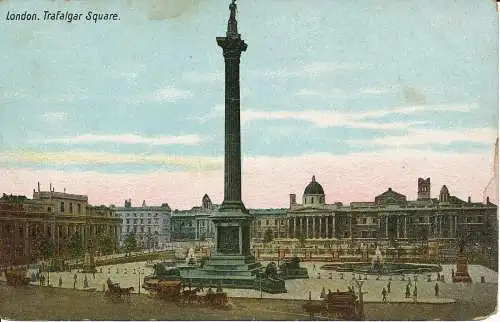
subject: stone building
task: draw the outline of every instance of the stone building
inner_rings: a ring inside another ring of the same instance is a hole
[[[259,242],[264,240],[266,232],[269,230],[272,234],[273,239],[276,238],[287,238],[287,209],[283,208],[279,208],[275,209],[249,209],[249,213],[254,217],[250,229],[251,242]]]
[[[417,200],[407,200],[406,196],[389,188],[369,202],[351,202],[348,206],[341,203],[326,204],[323,188],[313,175],[311,182],[305,188],[302,199],[302,204],[297,203],[295,194],[290,194],[290,205],[286,215],[286,238],[296,238],[301,235],[308,239],[348,240],[357,244],[374,242],[387,243],[395,241],[412,242],[434,239],[444,242],[462,239],[471,242],[487,242],[496,239],[498,226],[497,215],[497,206],[487,199],[486,203],[472,202],[470,196],[466,202],[455,196],[451,195],[447,186],[441,188],[438,198],[431,198],[431,179],[418,178],[418,195]],[[262,212],[258,217],[261,222],[267,219],[274,220],[275,214]],[[262,239],[262,229],[254,229],[256,239]]]
[[[117,214],[122,220],[121,226],[120,245],[122,245],[127,235],[134,234],[136,238],[138,247],[145,249],[162,248],[171,240],[170,226],[171,224],[171,210],[168,204],[164,203],[160,206],[147,206],[145,200],[140,207],[133,207],[130,199],[125,201],[124,207],[116,207],[115,210]]]
[[[77,255],[82,256],[86,250],[104,253],[116,252],[121,221],[116,215],[113,209],[105,206],[89,206],[87,196],[58,192],[51,186],[49,191],[41,191],[38,184],[38,190],[33,189],[33,199],[22,196],[3,195],[0,201],[0,265],[28,263],[47,257],[53,257],[66,258]]]
[[[218,211],[219,206],[212,203],[211,199],[206,193],[202,199],[201,205],[194,207],[189,210],[176,210],[172,213],[171,224],[171,237],[173,241],[203,240],[208,239],[213,239],[215,235],[215,226],[209,217]]]

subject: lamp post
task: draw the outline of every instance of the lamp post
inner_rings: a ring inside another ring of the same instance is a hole
[[[139,284],[138,293],[140,296],[141,288],[141,270],[139,266],[138,272]]]
[[[355,282],[358,288],[359,298],[359,306],[360,310],[359,315],[360,320],[363,320],[365,317],[364,308],[364,304],[362,288],[364,281],[361,281],[355,280]]]

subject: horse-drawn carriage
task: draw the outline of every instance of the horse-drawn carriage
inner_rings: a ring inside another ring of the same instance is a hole
[[[181,294],[181,280],[164,280],[162,281],[157,281],[156,283],[152,281],[144,286],[151,293],[161,299],[169,301],[176,302],[180,300]],[[148,287],[145,286],[148,285]]]
[[[309,301],[303,305],[304,310],[313,318],[315,314],[324,314],[331,318],[346,320],[360,320],[361,318],[359,307],[359,302],[357,301],[357,297],[352,291],[344,292],[336,291],[338,292],[329,292],[322,301]]]
[[[105,292],[105,296],[110,297],[108,298],[120,300],[124,298],[125,297],[130,300],[130,296],[134,289],[133,287],[123,288],[120,287],[119,283],[114,283],[109,279],[108,278],[107,283],[108,288]]]
[[[25,269],[6,269],[5,268],[4,273],[6,279],[7,285],[16,286],[24,285],[28,285],[30,281],[30,278],[26,276],[26,272],[27,273]]]

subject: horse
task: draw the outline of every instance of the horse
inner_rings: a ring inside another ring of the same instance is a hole
[[[127,295],[125,296],[130,297],[131,293],[134,291],[134,287],[130,287],[126,288],[119,288],[121,296],[122,295]]]
[[[319,314],[328,312],[327,308],[323,302],[316,302],[310,301],[302,305],[303,309],[308,313],[311,319],[312,320],[316,314]]]
[[[196,288],[192,290],[186,290],[182,291],[181,296],[181,300],[182,298],[183,302],[187,302],[191,304],[193,301],[198,299],[197,296],[197,294],[200,290],[200,288]]]

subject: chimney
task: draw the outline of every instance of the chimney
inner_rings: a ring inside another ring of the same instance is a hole
[[[38,192],[40,192],[40,184],[39,180],[37,184],[38,186]]]
[[[490,200],[489,195],[486,199],[486,204],[490,204]]]
[[[52,192],[53,191],[52,184],[51,182],[49,185],[49,191]],[[40,189],[39,188],[39,190],[40,190]]]
[[[66,188],[63,189],[64,193],[66,193]]]
[[[296,205],[296,194],[291,194],[289,195],[290,199],[290,207],[291,209],[293,205]]]
[[[468,199],[468,203],[471,203],[471,196],[469,196]]]
[[[143,200],[142,207],[146,207],[146,203],[145,200]]]

